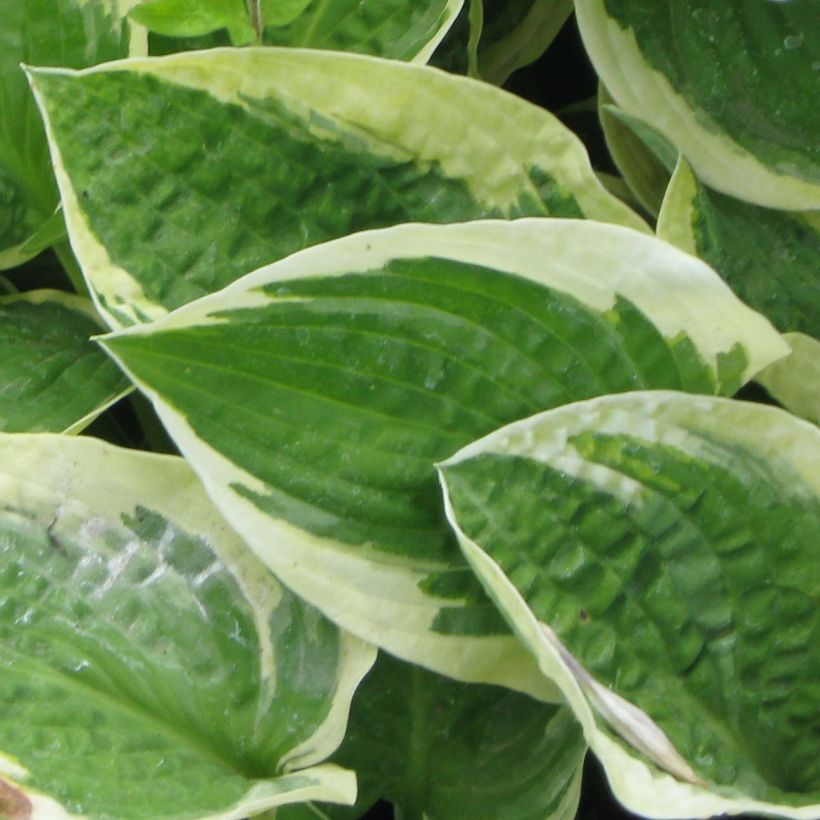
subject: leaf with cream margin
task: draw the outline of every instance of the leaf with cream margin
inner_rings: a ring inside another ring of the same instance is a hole
[[[374,649],[341,631],[283,587],[249,551],[214,509],[191,470],[178,458],[119,449],[90,437],[0,434],[0,645],[0,805],[21,807],[15,816],[61,818],[241,818],[287,802],[317,799],[351,803],[355,797],[355,776],[332,765],[315,765],[329,756],[342,739],[353,692],[374,660]]]
[[[131,3],[125,0],[0,0],[0,164],[0,268],[9,268],[21,264],[35,254],[22,245],[53,213],[58,201],[44,130],[24,74],[20,67],[21,62],[77,68],[124,57],[139,50],[138,37],[131,43],[132,35],[123,17]]]
[[[346,628],[398,656],[460,680],[499,684],[542,695],[544,681],[471,574],[444,520],[433,464],[478,437],[539,410],[602,394],[648,387],[729,393],[789,349],[766,320],[740,303],[715,273],[699,261],[650,236],[622,227],[569,219],[474,222],[449,226],[407,225],[355,235],[306,250],[259,271],[156,322],[102,338],[102,343],[153,402],[165,427],[237,531],[286,584]]]
[[[449,516],[467,558],[516,632],[538,658],[543,672],[561,688],[605,769],[616,795],[630,810],[653,817],[697,817],[748,812],[809,819],[820,811],[820,693],[816,672],[820,663],[820,429],[777,408],[665,390],[609,396],[562,407],[503,428],[462,450],[439,467]]]
[[[742,300],[765,315],[780,331],[797,331],[814,335],[820,328],[820,212],[787,212],[758,207],[709,189],[696,178],[685,160],[680,159],[665,197],[658,222],[658,236],[703,259],[722,276]]]
[[[584,43],[597,72],[620,107],[630,115],[647,122],[673,143],[691,164],[700,179],[714,189],[760,206],[790,210],[820,209],[820,108],[815,104],[820,58],[820,23],[815,0],[782,2],[729,0],[576,0],[576,14]]]
[[[580,795],[582,767],[587,748],[578,722],[566,706],[545,704],[509,689],[454,681],[382,654],[355,694],[346,737],[332,761],[357,773],[359,797],[354,808],[326,807],[333,820],[359,817],[380,798],[394,803],[396,816],[435,820],[570,820],[575,817]],[[282,820],[290,820],[290,812],[285,811]]]
[[[792,351],[790,355],[770,365],[754,378],[760,384],[784,407],[791,412],[820,425],[820,341],[812,337],[799,333],[786,333],[783,338],[790,346]]]
[[[103,330],[92,304],[87,299],[57,291],[42,290],[0,297],[0,429],[4,432],[55,432],[76,433],[132,389],[131,384],[90,338]]]
[[[424,67],[347,54],[271,49],[234,49],[121,62],[85,72],[33,70],[32,79],[47,125],[72,245],[103,317],[115,328],[145,321],[225,286],[251,270],[309,246],[360,230],[415,221],[445,223],[488,217],[547,216],[584,217],[644,228],[641,219],[605,191],[593,174],[583,145],[550,114],[491,86]]]

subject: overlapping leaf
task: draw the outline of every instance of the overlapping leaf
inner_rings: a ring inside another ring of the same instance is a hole
[[[586,750],[580,726],[567,707],[540,703],[527,696],[496,687],[459,683],[381,654],[354,697],[348,732],[333,761],[358,773],[359,798],[354,809],[331,807],[327,811],[336,819],[359,816],[379,798],[393,802],[400,817],[424,817],[434,820],[567,820],[575,816],[579,797],[581,769]]]
[[[483,217],[545,216],[587,217],[642,227],[640,219],[604,191],[594,176],[582,144],[551,115],[494,88],[423,67],[350,55],[270,49],[240,49],[125,62],[85,72],[36,71],[34,82],[47,123],[72,242],[102,312],[114,327],[144,321],[221,287],[257,267],[314,244],[359,230],[413,221],[456,222]]]
[[[661,207],[677,157],[676,152],[672,159],[672,167],[668,168],[633,129],[643,124],[625,115],[613,102],[605,87],[601,83],[598,95],[598,115],[610,154],[628,187],[643,208],[650,214],[657,217]]]
[[[820,703],[816,671],[820,665],[820,471],[820,430],[774,407],[661,391],[611,396],[563,407],[506,427],[466,448],[440,467],[451,519],[467,556],[512,625],[540,660],[542,670],[562,688],[619,797],[631,810],[652,816],[687,817],[746,812],[810,818],[820,810],[820,730],[815,719]]]
[[[354,775],[335,766],[313,766],[333,752],[342,738],[353,691],[373,660],[373,650],[339,630],[282,587],[249,552],[218,515],[183,460],[117,449],[87,437],[0,435],[0,704],[0,747],[2,763],[0,811],[7,816],[155,818],[244,817],[283,803],[314,799],[352,802],[355,796]]]
[[[78,68],[128,55],[130,33],[122,17],[129,3],[123,0],[1,0],[0,7],[0,179],[0,267],[13,267],[34,254],[19,248],[54,211],[57,204],[57,193],[49,160],[45,137],[37,110],[20,66],[21,62]]]
[[[253,0],[247,3],[243,0],[146,0],[132,12],[132,17],[153,31],[169,37],[184,38],[207,34],[226,28],[234,45],[257,44],[354,52],[394,59],[425,62],[455,20],[465,0]],[[193,43],[178,39],[173,50],[212,47],[220,42],[217,36]]]
[[[779,402],[789,411],[820,425],[820,341],[812,337],[799,333],[785,333],[784,338],[793,350],[789,356],[772,364],[757,375],[756,380]]]
[[[453,226],[411,225],[364,233],[307,250],[260,271],[149,326],[138,326],[106,339],[105,345],[153,400],[170,433],[233,525],[286,583],[341,624],[396,654],[457,678],[537,691],[529,664],[472,577],[444,522],[433,465],[470,441],[510,421],[581,398],[645,387],[728,393],[789,349],[766,320],[741,304],[714,273],[697,260],[653,238],[625,228],[577,220],[481,221]]]
[[[764,314],[782,331],[797,331],[815,335],[820,333],[820,212],[787,212],[758,207],[709,189],[696,178],[685,161],[681,160],[678,164],[666,195],[658,223],[658,235],[703,259],[722,276],[742,300]]]
[[[765,207],[793,210],[820,209],[820,108],[815,103],[820,60],[820,21],[814,0],[791,0],[787,2],[727,0],[718,4],[710,0],[576,0],[576,11],[584,42],[597,71],[618,104],[630,115],[640,118],[656,128],[681,151],[704,182],[716,190]]]
[[[7,432],[78,432],[131,388],[129,382],[90,337],[102,331],[90,301],[56,291],[36,291],[26,293],[0,297],[0,430]]]

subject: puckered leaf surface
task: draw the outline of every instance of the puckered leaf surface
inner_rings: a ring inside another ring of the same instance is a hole
[[[742,300],[768,317],[779,330],[820,334],[820,212],[788,212],[759,207],[709,189],[695,177],[685,160],[678,163],[665,197],[658,223],[658,236],[705,260],[722,276]]]
[[[655,127],[681,151],[704,182],[716,190],[765,207],[793,210],[820,209],[820,107],[815,104],[820,60],[820,21],[815,0],[772,1],[725,0],[719,3],[708,0],[576,0],[576,13],[584,42],[597,71],[620,107]]]
[[[77,68],[128,56],[130,33],[123,16],[129,5],[126,0],[0,0],[0,171],[0,268],[14,267],[32,256],[35,252],[20,247],[54,211],[58,200],[42,124],[24,74],[20,67],[21,63]]]
[[[100,333],[101,327],[90,302],[86,299],[56,291],[35,291],[0,297],[0,430],[7,432],[78,432],[109,406],[131,389],[129,382],[98,346],[90,341],[90,336]]]
[[[586,750],[580,725],[566,706],[544,704],[518,693],[497,687],[460,683],[404,663],[382,653],[354,697],[347,735],[332,761],[356,772],[360,794],[355,807],[322,807],[335,820],[358,817],[378,799],[390,800],[401,817],[424,817],[435,820],[571,820],[577,811],[582,765]],[[291,810],[283,812],[283,820],[291,820]]]
[[[639,217],[604,191],[593,174],[583,145],[550,114],[488,85],[423,67],[353,55],[274,49],[234,49],[123,62],[88,72],[36,71],[33,82],[46,117],[72,243],[100,309],[114,327],[141,322],[225,286],[247,272],[309,246],[359,230],[415,221],[446,223],[486,217],[548,216],[585,217],[642,228]]]
[[[283,803],[314,799],[352,802],[356,794],[353,775],[334,766],[314,765],[332,753],[342,738],[353,691],[373,660],[373,649],[341,631],[281,586],[225,524],[182,459],[121,450],[90,438],[1,434],[0,447],[0,808],[10,816],[114,818],[240,818]]]
[[[222,292],[184,307],[158,322],[106,337],[104,344],[154,402],[165,425],[231,522],[282,580],[345,627],[400,656],[462,680],[497,683],[533,692],[532,667],[471,575],[444,521],[433,465],[477,437],[540,410],[593,396],[650,386],[727,394],[789,349],[765,319],[742,305],[711,269],[666,243],[626,228],[576,220],[482,221],[452,226],[410,225],[356,235],[307,250],[247,276]]]
[[[592,750],[601,758],[616,794],[631,810],[657,817],[705,817],[726,812],[772,813],[788,817],[816,818],[820,804],[820,692],[816,672],[820,665],[820,430],[777,408],[665,391],[649,391],[600,398],[563,407],[508,426],[467,447],[440,467],[450,520],[471,563],[514,628],[539,659],[543,672],[558,684],[582,723]]]

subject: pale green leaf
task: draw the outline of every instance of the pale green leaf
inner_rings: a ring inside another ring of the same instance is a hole
[[[782,331],[799,331],[811,334],[820,331],[820,212],[787,212],[758,207],[711,190],[695,177],[685,160],[680,159],[666,194],[658,222],[658,236],[705,260],[722,276],[742,300],[765,315]]]
[[[130,383],[97,345],[90,341],[90,336],[101,333],[102,327],[90,302],[86,299],[56,291],[35,291],[0,297],[0,432],[78,432],[131,389]]]
[[[565,706],[544,704],[509,689],[457,682],[401,662],[382,653],[355,695],[346,737],[332,761],[356,772],[360,794],[354,809],[329,809],[334,818],[357,817],[378,799],[390,800],[400,817],[422,817],[435,820],[570,820],[575,816],[580,792],[581,769],[586,750],[580,725]]]
[[[820,425],[820,341],[812,337],[799,333],[785,333],[784,338],[790,346],[792,351],[790,355],[772,364],[756,376],[756,381],[760,384],[781,404],[789,411]]]
[[[130,18],[153,32],[172,37],[187,37],[203,35],[223,28],[228,30],[232,42],[236,45],[246,45],[255,39],[256,33],[252,25],[245,0],[146,0],[133,8],[130,13]]]
[[[410,222],[459,222],[483,217],[554,216],[585,217],[643,228],[641,219],[605,191],[595,177],[582,144],[549,113],[490,86],[423,67],[352,55],[270,49],[241,49],[131,61],[78,73],[48,70],[33,72],[38,98],[45,113],[72,244],[103,316],[114,328],[147,320],[224,286],[249,271],[311,245],[360,230]]]
[[[393,59],[424,63],[450,28],[465,0],[247,0],[240,21],[256,44],[296,48],[309,48],[358,53]],[[209,49],[225,45],[224,30],[206,36],[174,37],[151,35],[151,54],[158,55],[187,50]],[[182,6],[186,4],[199,5],[198,0],[162,0],[163,5]],[[180,34],[185,30],[185,14],[179,14],[175,21]]]
[[[793,210],[820,209],[820,107],[816,103],[820,49],[820,21],[815,0],[774,1],[724,0],[576,0],[576,13],[586,48],[603,82],[625,113],[645,121],[659,131],[686,157],[699,177],[713,189],[764,207]]]
[[[285,25],[292,22],[310,5],[311,0],[260,0],[252,0],[259,5],[263,27]]]
[[[646,815],[683,818],[747,812],[814,818],[820,809],[820,735],[818,731],[820,638],[820,430],[779,409],[729,400],[658,391],[609,396],[560,408],[503,428],[462,450],[440,467],[449,518],[468,558],[512,626],[538,658],[543,672],[562,689],[620,800],[633,811]]]
[[[284,582],[343,626],[397,655],[462,680],[502,684],[535,692],[530,664],[473,578],[444,522],[433,465],[470,441],[506,423],[577,399],[645,387],[728,393],[789,349],[767,321],[738,301],[717,275],[697,260],[652,237],[621,227],[577,220],[478,221],[452,226],[410,225],[363,233],[312,248],[253,274],[150,325],[137,326],[102,341],[154,403],[164,424],[233,525]]]
[[[119,0],[0,0],[0,267],[11,267],[21,263],[34,254],[19,247],[54,211],[58,201],[43,128],[25,77],[20,67],[21,63],[78,68],[127,56],[131,34],[122,17],[129,3]]]
[[[351,803],[355,796],[354,776],[333,766],[318,766],[341,742],[353,692],[375,658],[371,648],[337,629],[278,583],[220,517],[182,459],[119,449],[87,437],[4,435],[0,436],[0,601],[0,746],[1,798],[25,800],[36,816],[106,818],[240,818],[286,802],[319,799]]]

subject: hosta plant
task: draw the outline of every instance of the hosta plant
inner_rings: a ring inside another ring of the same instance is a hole
[[[573,8],[563,0],[128,0],[0,0],[0,624],[0,815],[11,818],[350,818],[394,815],[411,820],[565,819],[586,811],[584,759],[595,755],[618,801],[650,818],[754,813],[794,818],[820,817],[820,372],[820,124],[812,96],[820,67],[820,24],[810,1],[576,0],[576,72],[596,68],[585,96],[561,115],[597,112],[602,130],[587,146],[555,114],[499,87],[548,48]]]

